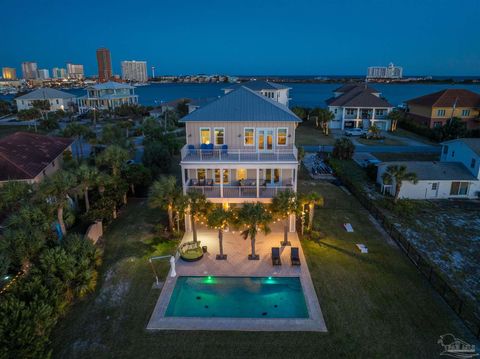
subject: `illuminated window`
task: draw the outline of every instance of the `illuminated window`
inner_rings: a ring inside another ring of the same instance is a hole
[[[197,179],[200,180],[205,180],[206,176],[206,172],[205,169],[197,169]]]
[[[278,128],[277,131],[277,145],[282,146],[288,145],[287,144],[287,135],[288,129],[286,128]]]
[[[214,135],[215,145],[222,145],[225,143],[224,140],[224,135],[225,129],[223,128],[215,128],[214,131]]]
[[[253,128],[245,128],[244,131],[244,145],[247,146],[254,146],[255,144],[255,129]]]
[[[229,183],[229,171],[226,169],[224,169],[223,172],[223,182],[224,184]],[[215,183],[219,184],[220,182],[220,169],[215,169],[214,171]]]
[[[210,144],[210,128],[200,128],[200,143],[203,144]]]
[[[468,193],[469,182],[452,182],[451,185],[450,195],[467,195]]]
[[[445,116],[445,112],[446,113],[444,109],[441,109],[437,110],[437,116],[441,117]]]
[[[468,117],[470,114],[470,110],[468,109],[464,109],[463,111],[462,109],[462,112],[461,116],[464,117]]]

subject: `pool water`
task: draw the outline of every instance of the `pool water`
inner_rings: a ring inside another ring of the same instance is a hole
[[[168,306],[165,316],[170,317],[212,317],[235,318],[308,318],[308,312],[300,280],[298,277],[215,277],[180,276],[177,281]]]

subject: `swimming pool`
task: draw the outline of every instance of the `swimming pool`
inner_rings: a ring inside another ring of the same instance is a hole
[[[193,276],[180,276],[177,281],[165,314],[166,317],[204,317],[235,318],[308,318],[308,312],[300,280],[298,277],[225,277],[207,276],[203,277]]]

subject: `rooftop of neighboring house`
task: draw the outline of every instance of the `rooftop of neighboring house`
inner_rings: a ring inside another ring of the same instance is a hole
[[[261,80],[262,81],[252,80],[246,82],[234,84],[224,88],[223,90],[234,90],[239,88],[240,87],[246,87],[254,91],[269,90],[274,90],[291,89],[288,87],[280,84]]]
[[[432,180],[436,181],[447,180],[478,180],[461,162],[445,162],[435,161],[431,162],[421,161],[391,161],[389,162],[382,162],[379,167],[389,166],[391,165],[406,166],[408,172],[412,172],[416,174],[418,180]]]
[[[430,107],[453,107],[454,105],[457,107],[480,107],[480,94],[464,89],[446,89],[440,91],[422,96],[406,101],[407,105],[416,105]]]
[[[326,102],[329,106],[350,107],[394,107],[385,99],[380,96],[380,92],[366,84],[357,84],[355,85],[345,85],[333,91],[337,93],[342,93],[339,96],[328,99]]]
[[[127,84],[125,83],[113,82],[115,81],[108,81],[110,82],[101,83],[89,86],[87,89],[100,90],[106,90],[125,89],[133,89],[136,87]]]
[[[302,121],[286,106],[268,98],[246,87],[242,86],[238,88],[194,111],[182,118],[180,122],[203,121],[226,121],[230,122],[243,121],[277,121],[300,122]]]
[[[480,156],[480,138],[459,138],[461,139],[456,139],[447,141],[440,143],[443,145],[447,144],[446,145],[459,142],[463,143],[469,147],[473,152]]]
[[[38,88],[24,95],[17,97],[16,100],[37,100],[58,99],[70,99],[76,97],[75,95],[66,92],[51,88]]]
[[[17,180],[27,180],[35,178],[39,174],[54,160],[60,155],[73,143],[73,139],[54,137],[24,132],[17,132],[0,139],[0,181]]]

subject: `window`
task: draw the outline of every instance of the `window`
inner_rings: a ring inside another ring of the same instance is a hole
[[[346,110],[346,114],[349,115],[355,115],[355,111],[356,111],[355,109],[347,108]]]
[[[445,111],[444,109],[440,109],[438,110],[437,111],[437,116],[441,117],[445,116]]]
[[[386,112],[386,110],[384,109],[376,109],[375,111],[375,115],[378,116],[384,116]]]
[[[438,183],[432,183],[432,185],[431,189],[433,190],[437,190],[438,188]]]
[[[337,114],[338,109],[336,107],[334,110],[334,114]]]
[[[229,170],[225,169],[223,171],[223,182],[224,184],[229,183]],[[220,169],[215,169],[214,171],[215,183],[219,184],[221,182],[220,179]]]
[[[441,127],[442,126],[442,122],[440,121],[434,121],[434,124],[433,124],[435,128]]]
[[[210,128],[200,128],[200,143],[203,144],[209,144],[210,142]]]
[[[277,131],[277,145],[280,146],[286,146],[287,144],[287,137],[288,129],[286,128],[278,128]]]
[[[448,153],[448,146],[446,145],[444,146],[443,147],[443,153],[446,154]]]
[[[56,104],[58,105],[59,104],[59,100],[57,98],[56,100]]]
[[[200,180],[205,180],[206,176],[206,170],[204,169],[197,169],[197,179]]]
[[[470,110],[468,109],[463,109],[461,113],[461,116],[464,117],[468,117],[470,114]]]
[[[476,163],[476,159],[474,158],[472,158],[471,161],[470,167],[473,168],[475,167]]]
[[[280,181],[280,169],[276,169],[278,168],[274,169],[274,175],[273,182],[275,183],[279,183]]]
[[[451,186],[450,195],[455,195],[453,196],[462,195],[467,195],[468,193],[469,182],[452,182]]]
[[[226,142],[224,142],[224,137],[225,129],[223,128],[215,128],[214,131],[214,135],[215,145],[222,145]]]
[[[254,146],[255,144],[255,129],[253,128],[245,128],[244,131],[244,145],[247,146]]]

